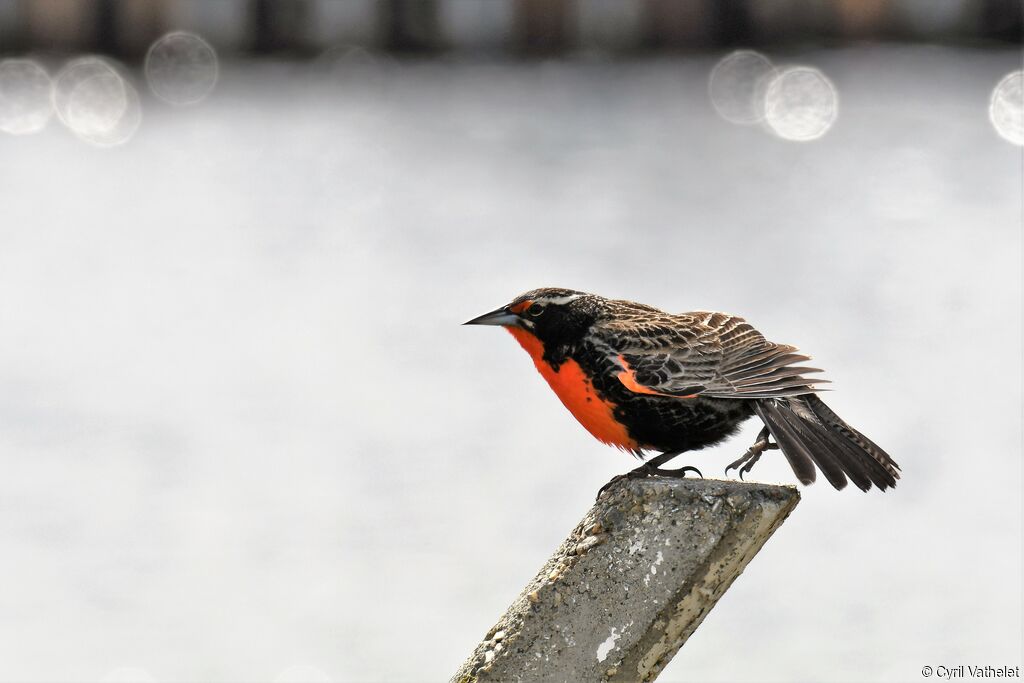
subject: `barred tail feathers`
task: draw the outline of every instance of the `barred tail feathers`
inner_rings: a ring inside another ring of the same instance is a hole
[[[899,476],[899,467],[887,453],[839,417],[815,394],[808,394],[794,397],[756,400],[755,411],[765,424],[799,479],[805,485],[815,481],[815,467],[822,472],[835,489],[843,489],[850,480],[863,491],[869,490],[873,485],[882,490],[894,487]]]

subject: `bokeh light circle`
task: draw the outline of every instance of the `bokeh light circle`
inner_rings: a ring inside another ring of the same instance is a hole
[[[784,139],[794,141],[808,141],[817,139],[826,134],[838,117],[838,97],[832,82],[820,71],[812,67],[799,66],[781,69],[770,81],[764,95],[764,108],[765,122],[774,133]]]
[[[108,86],[115,81],[120,81],[120,75],[105,61],[97,57],[83,57],[71,61],[60,70],[55,78],[52,93],[52,103],[57,116],[65,125],[74,130],[74,125],[68,115],[72,93],[78,92],[79,97],[98,95],[99,88],[78,89],[81,84],[100,77],[100,83]],[[102,104],[102,108],[110,115],[116,118],[123,114],[123,110],[118,112],[118,105],[125,106],[125,97],[122,89],[114,89],[112,93],[115,101]],[[83,117],[83,112],[79,111],[77,115]],[[80,102],[79,107],[83,106],[85,102]]]
[[[66,107],[64,112],[67,125],[78,134],[84,136],[102,135],[114,128],[124,115],[127,108],[127,94],[125,84],[122,78],[112,70],[95,74],[76,83],[68,93]]]
[[[78,132],[80,138],[97,146],[104,147],[111,147],[121,145],[129,141],[137,131],[141,122],[141,104],[137,90],[128,80],[122,80],[125,96],[125,108],[123,114],[114,125],[109,128],[88,133],[84,132]]]
[[[989,118],[997,133],[1004,139],[1016,145],[1024,146],[1024,71],[1019,70],[1010,73],[1000,80],[992,92],[989,108]]]
[[[182,31],[177,31],[165,35],[153,43],[147,52],[144,68],[146,78],[153,93],[162,100],[175,105],[189,105],[199,103],[208,96],[217,82],[219,69],[216,51],[207,41],[195,34]]]
[[[38,132],[45,128],[51,117],[53,110],[51,100],[52,81],[44,68],[34,61],[26,59],[7,59],[0,62],[0,131],[15,135],[24,135]]]
[[[728,55],[719,61],[711,71],[708,84],[709,96],[715,111],[725,120],[735,124],[748,125],[759,122],[764,117],[763,97],[765,88],[775,72],[772,62],[765,56],[757,52],[748,50],[739,50]]]
[[[98,146],[107,147],[123,144],[134,135],[141,121],[141,106],[136,89],[128,79],[106,61],[97,57],[84,57],[72,61],[59,72],[54,82],[53,93],[53,107],[61,121],[81,139]]]

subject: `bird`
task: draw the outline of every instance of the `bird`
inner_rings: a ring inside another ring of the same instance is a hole
[[[850,480],[862,491],[893,488],[900,477],[900,466],[881,448],[833,412],[818,395],[828,381],[818,375],[822,370],[800,364],[811,359],[794,346],[771,342],[741,317],[711,310],[671,314],[645,304],[608,298],[572,289],[546,287],[522,293],[507,304],[463,324],[504,326],[528,353],[540,374],[574,417],[596,439],[638,457],[644,464],[609,481],[597,496],[621,479],[702,474],[694,465],[671,469],[661,467],[677,456],[718,444],[734,434],[754,415],[764,424],[751,447],[724,471],[736,470],[741,480],[768,450],[780,450],[802,485],[814,484],[819,470],[834,488],[841,491]]]

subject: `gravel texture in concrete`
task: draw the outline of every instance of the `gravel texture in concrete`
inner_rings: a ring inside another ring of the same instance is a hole
[[[604,494],[494,626],[452,679],[453,683],[476,681],[647,681],[655,679],[727,589],[800,501],[796,488],[715,480],[655,478],[621,481]]]

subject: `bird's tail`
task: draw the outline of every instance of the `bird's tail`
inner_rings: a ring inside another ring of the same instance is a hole
[[[755,402],[755,411],[765,424],[799,479],[805,486],[816,479],[815,465],[836,489],[845,488],[848,478],[863,491],[869,490],[873,484],[882,490],[894,487],[900,476],[900,468],[885,451],[840,418],[815,394],[777,399],[760,399]]]

